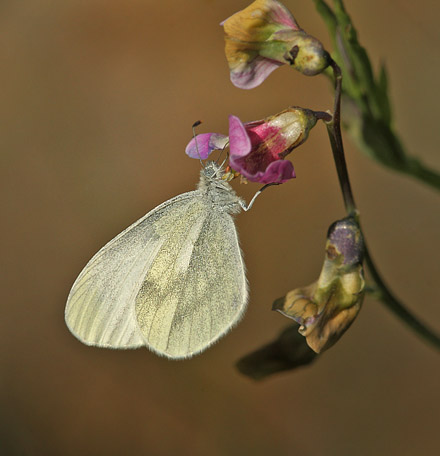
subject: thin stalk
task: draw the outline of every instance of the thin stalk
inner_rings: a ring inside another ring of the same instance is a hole
[[[421,162],[417,160],[413,160],[413,161],[406,171],[411,175],[419,179],[425,183],[438,190],[440,190],[440,175],[438,172],[427,167]]]
[[[342,84],[342,75],[340,67],[333,60],[331,66],[333,70],[335,82],[335,91],[334,112],[332,120],[326,123],[331,146],[346,210],[349,216],[354,216],[359,224],[359,214],[354,199],[350,183],[345,157],[341,132],[340,111]],[[404,322],[415,332],[425,340],[440,349],[440,337],[433,331],[420,322],[393,294],[388,288],[377,269],[373,261],[365,242],[365,261],[371,276],[376,285],[379,295],[380,300],[400,319]]]
[[[342,85],[342,75],[340,67],[333,60],[331,64],[334,73],[335,83],[335,99],[334,104],[333,117],[331,121],[326,123],[335,163],[345,206],[348,214],[352,216],[357,216],[357,211],[349,178],[345,157],[342,138],[340,117]]]

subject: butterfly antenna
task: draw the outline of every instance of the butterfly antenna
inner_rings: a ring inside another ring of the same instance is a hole
[[[200,162],[202,167],[205,168],[205,166],[201,158],[199,150],[195,131],[196,127],[200,125],[202,122],[199,120],[195,122],[194,123],[192,126],[193,138],[195,142],[196,150],[199,157]]]
[[[220,153],[215,163],[218,167],[218,168],[216,171],[216,175],[217,177],[221,177],[224,173],[223,168],[224,164],[225,164],[229,157],[229,152],[226,152],[226,156],[222,163],[219,166],[218,163],[220,158],[223,152],[227,146],[229,144],[226,144],[220,151]]]
[[[221,162],[220,169],[223,169],[223,167],[228,159],[229,159],[229,152],[226,152],[226,156],[222,163]],[[226,147],[222,149],[221,154],[223,151],[227,146],[227,145],[224,146]],[[220,153],[220,156],[217,158],[219,159],[221,155]]]
[[[221,157],[223,153],[229,145],[229,139],[224,146],[221,150],[220,148],[220,152],[215,162],[217,164],[218,164]],[[222,163],[221,162],[220,168],[223,168],[223,166],[229,158],[229,152],[226,152],[226,156]]]

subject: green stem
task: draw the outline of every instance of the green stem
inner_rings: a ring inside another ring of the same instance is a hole
[[[438,348],[440,348],[440,337],[422,323],[406,309],[390,291],[383,281],[372,259],[366,246],[365,247],[365,261],[369,271],[378,289],[381,301],[396,315],[402,320],[415,332],[423,338]]]
[[[437,172],[427,167],[421,162],[419,160],[413,159],[411,163],[410,167],[408,167],[407,172],[411,175],[419,179],[425,183],[438,190],[440,190],[440,174]]]
[[[342,75],[339,67],[334,61],[330,64],[333,70],[335,82],[335,93],[334,114],[332,120],[326,123],[334,159],[343,196],[345,207],[348,215],[354,216],[359,224],[359,212],[356,207],[351,187],[344,153],[340,122],[340,109],[342,82]],[[415,332],[425,340],[440,349],[440,337],[424,325],[414,316],[409,311],[392,293],[385,284],[377,269],[365,243],[365,261],[372,278],[376,285],[382,302],[399,318],[403,321]],[[425,173],[430,170],[423,169]]]

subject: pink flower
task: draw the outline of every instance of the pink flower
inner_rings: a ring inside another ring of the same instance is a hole
[[[229,119],[229,137],[216,133],[209,133],[198,135],[190,141],[186,149],[186,154],[193,158],[206,159],[213,150],[223,149],[228,143],[230,148],[229,163],[232,169],[239,173],[250,181],[266,184],[271,183],[283,183],[295,177],[293,164],[285,158],[293,149],[303,143],[307,138],[310,130],[316,123],[316,119],[312,111],[300,108],[290,108],[266,119],[243,124],[238,117],[231,115]]]
[[[290,147],[280,128],[275,126],[268,122],[262,121],[252,122],[244,125],[237,116],[229,116],[230,166],[251,181],[265,184],[272,183],[283,183],[295,177],[296,178],[292,162],[282,159],[282,154],[286,153]]]

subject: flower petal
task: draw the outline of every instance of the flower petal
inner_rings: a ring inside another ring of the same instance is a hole
[[[238,66],[234,67],[230,64],[230,78],[232,83],[237,87],[241,89],[251,89],[260,85],[274,70],[283,65],[283,63],[259,56],[257,56],[250,62],[243,62]]]
[[[284,5],[279,2],[275,0],[261,0],[261,3],[265,4],[268,9],[268,16],[272,22],[280,24],[295,30],[300,30],[299,26],[290,12]]]
[[[288,9],[278,1],[274,0],[256,0],[246,8],[232,15],[221,23],[225,30],[226,34],[244,42],[264,41],[273,33],[279,30],[289,29],[290,30],[301,30]]]
[[[228,141],[228,137],[224,135],[217,133],[205,133],[198,135],[189,142],[185,150],[185,152],[189,157],[199,159],[207,159],[210,154],[213,150],[221,150],[227,145]]]
[[[286,182],[291,179],[296,177],[294,170],[293,164],[288,160],[279,160],[271,163],[266,169],[264,173],[259,173],[258,182],[265,184],[274,183],[282,183]],[[253,180],[246,176],[249,180]]]
[[[258,171],[254,173],[250,173],[247,168],[247,162],[243,159],[237,158],[230,155],[230,164],[232,168],[241,174],[247,179],[252,182],[258,182],[263,184],[282,183],[286,182],[291,179],[296,177],[293,165],[289,160],[278,160],[269,164],[264,171]]]
[[[229,142],[230,146],[231,156],[243,157],[249,154],[251,150],[251,141],[247,133],[244,125],[238,117],[231,115],[229,117]]]

